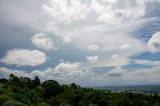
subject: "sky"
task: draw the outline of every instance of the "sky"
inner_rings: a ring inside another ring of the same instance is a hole
[[[0,0],[0,78],[8,78],[9,74],[14,74],[20,77],[28,77],[33,78],[38,75],[41,81],[52,79],[58,81],[62,84],[76,83],[82,86],[105,86],[128,85],[151,85],[160,84],[160,0]]]

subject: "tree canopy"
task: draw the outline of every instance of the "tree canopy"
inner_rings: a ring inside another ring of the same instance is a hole
[[[11,74],[8,79],[4,79],[4,78],[0,79],[0,105],[5,106],[160,106],[160,95],[156,94],[152,95],[141,94],[137,93],[131,93],[133,92],[128,93],[120,92],[122,93],[114,92],[114,93],[107,91],[97,90],[89,88],[83,88],[78,85],[74,83],[67,85],[62,85],[57,82],[58,81],[52,80],[47,80],[41,83],[41,82],[38,76],[36,76],[33,80],[29,78],[25,77],[20,77],[20,78],[12,74]]]

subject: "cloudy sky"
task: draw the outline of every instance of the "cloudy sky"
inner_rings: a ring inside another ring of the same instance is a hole
[[[38,75],[42,80],[53,79],[58,81],[63,84],[66,84],[74,82],[83,86],[97,86],[120,85],[133,85],[160,84],[160,0],[0,0],[0,78],[7,78],[10,73],[12,73],[18,76],[25,76],[33,78],[33,77]]]

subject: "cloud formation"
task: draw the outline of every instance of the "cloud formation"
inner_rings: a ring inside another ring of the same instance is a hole
[[[100,48],[102,48],[102,50],[109,51],[113,51],[118,49],[120,44],[121,45],[128,44],[132,45],[133,50],[132,51],[138,52],[142,52],[141,48],[145,48],[142,46],[144,46],[140,41],[133,37],[129,35],[129,32],[131,32],[135,30],[138,26],[141,26],[140,23],[143,24],[143,22],[139,21],[137,21],[138,19],[145,15],[145,2],[147,1],[143,0],[139,1],[140,0],[130,1],[132,0],[127,1],[125,0],[121,1],[117,0],[116,1],[104,0],[99,1],[99,0],[82,1],[78,0],[72,0],[68,1],[64,0],[60,1],[54,0],[49,0],[44,3],[43,2],[42,9],[45,15],[51,19],[46,21],[46,27],[44,28],[50,32],[54,31],[53,32],[64,40],[65,38],[70,39],[66,41],[72,41],[77,46],[83,49],[94,51]],[[139,24],[137,26],[135,24]]]
[[[47,56],[43,52],[36,50],[20,49],[15,49],[11,50],[7,51],[7,52],[6,56],[1,59],[1,63],[2,62],[8,65],[24,66],[35,66],[45,63],[47,59]]]
[[[98,56],[87,56],[86,59],[91,63],[93,63],[97,61],[98,60]]]
[[[146,60],[134,60],[134,63],[138,64],[143,65],[155,66],[159,66],[160,62],[160,61],[156,61]]]
[[[18,75],[31,76],[37,75],[43,79],[56,79],[62,82],[77,82],[83,85],[91,84],[96,85],[101,84],[101,85],[145,83],[144,81],[151,82],[158,82],[159,56],[158,52],[160,52],[159,21],[159,9],[160,0],[36,0],[32,2],[24,0],[19,1],[17,0],[12,1],[4,0],[0,4],[0,24],[2,24],[0,27],[0,46],[2,54],[0,56],[9,50],[5,56],[1,60],[0,77],[1,77],[3,73],[14,73]],[[149,68],[144,70],[134,67],[134,71],[131,70],[134,65],[143,66],[150,66]],[[45,53],[38,50],[34,50],[30,45],[31,41],[39,50],[45,50]],[[98,71],[92,70],[95,67],[100,67]],[[30,66],[34,67],[34,70],[30,69],[32,67],[21,67],[24,66]],[[151,57],[156,58],[157,61],[152,61]],[[31,48],[29,49],[13,49],[15,48]],[[140,56],[145,59],[137,59]],[[48,56],[50,61],[46,61]],[[13,67],[18,69],[8,69]],[[126,65],[128,69],[123,69]],[[113,67],[108,69],[103,67]],[[67,63],[63,60],[69,61]],[[24,40],[18,40],[16,39],[23,39]],[[14,67],[15,64],[18,67]]]
[[[56,49],[55,45],[52,38],[49,37],[42,33],[38,33],[36,34],[32,37],[31,38],[32,43],[39,48],[46,49],[47,50]]]
[[[121,46],[120,49],[122,50],[131,48],[131,45],[129,44],[125,44]]]
[[[130,20],[131,19],[136,19],[143,16],[145,13],[145,4],[144,6],[145,0],[140,0],[142,1],[137,0],[133,1],[129,0],[129,1],[124,0],[122,1],[117,0],[113,1],[109,0],[104,0],[98,1],[100,0],[83,1],[77,0],[78,1],[72,0],[68,1],[64,0],[59,1],[55,0],[48,0],[47,2],[42,5],[42,9],[45,11],[54,18],[57,19],[58,17],[58,23],[65,22],[69,23],[74,20],[83,19],[81,18],[86,18],[88,13],[92,11],[94,11],[98,16],[97,21],[100,21],[105,22],[110,25],[112,25]],[[136,13],[136,14],[133,13],[137,12]]]
[[[26,72],[22,70],[21,71],[19,70],[15,70],[9,69],[5,67],[0,67],[0,78],[8,78],[10,74],[13,74],[19,77],[30,77],[30,75]]]
[[[93,51],[95,51],[99,49],[101,47],[97,46],[99,45],[93,44],[88,46],[88,50]]]
[[[65,62],[61,63],[55,67],[55,70],[59,73],[65,73],[68,72],[66,73],[73,71],[75,71],[79,68],[80,64],[79,62],[73,63],[68,62],[64,63]]]
[[[52,79],[60,81],[62,83],[72,83],[73,81],[79,84],[86,86],[92,86],[97,85],[101,86],[106,85],[130,85],[149,84],[158,84],[159,82],[160,67],[158,66],[146,69],[141,69],[133,71],[126,70],[121,68],[122,67],[116,67],[110,70],[104,70],[102,66],[103,73],[98,73],[98,76],[97,73],[91,69],[84,69],[86,70],[81,69],[74,64],[76,63],[70,64],[72,63],[68,64],[66,63],[65,65],[60,63],[58,66],[60,66],[64,68],[59,68],[58,70],[55,68],[49,68],[45,70],[33,70],[32,72],[28,73],[27,71],[21,70],[15,70],[9,69],[5,67],[0,67],[0,75],[1,79],[2,77],[4,78],[8,77],[11,73],[16,75],[20,77],[22,77],[24,76],[33,78],[38,75],[41,79],[43,81],[47,79]],[[67,67],[67,70],[63,69],[65,68]],[[69,69],[68,67],[69,65]],[[99,68],[101,68],[100,66]]]
[[[118,58],[120,56],[118,54],[114,54],[113,56],[112,54],[112,58]]]
[[[148,43],[148,45],[150,49],[151,52],[160,52],[160,32],[157,32],[153,34]]]

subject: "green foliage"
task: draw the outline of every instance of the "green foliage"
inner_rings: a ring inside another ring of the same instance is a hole
[[[34,86],[34,88],[40,85],[41,84],[40,80],[38,76],[35,76],[34,80],[32,82]]]
[[[55,96],[63,92],[63,89],[59,83],[53,80],[47,80],[49,81],[45,81],[42,85],[42,87],[43,87],[45,91],[44,92],[44,96],[45,98],[49,98],[53,96]]]
[[[18,101],[10,100],[5,102],[1,105],[4,106],[28,106]]]
[[[6,79],[2,78],[1,80],[0,78],[0,83],[7,83],[9,81]]]
[[[57,81],[53,80],[48,80],[44,82],[41,84],[40,80],[37,75],[32,81],[30,78],[24,77],[20,77],[20,78],[11,74],[8,80],[6,79],[0,79],[0,106],[160,106],[160,96],[159,94],[155,94],[147,95],[149,94],[129,93],[121,93],[115,92],[115,93],[103,91],[93,90],[95,89],[82,88],[74,83],[73,83],[69,85],[60,85]]]

